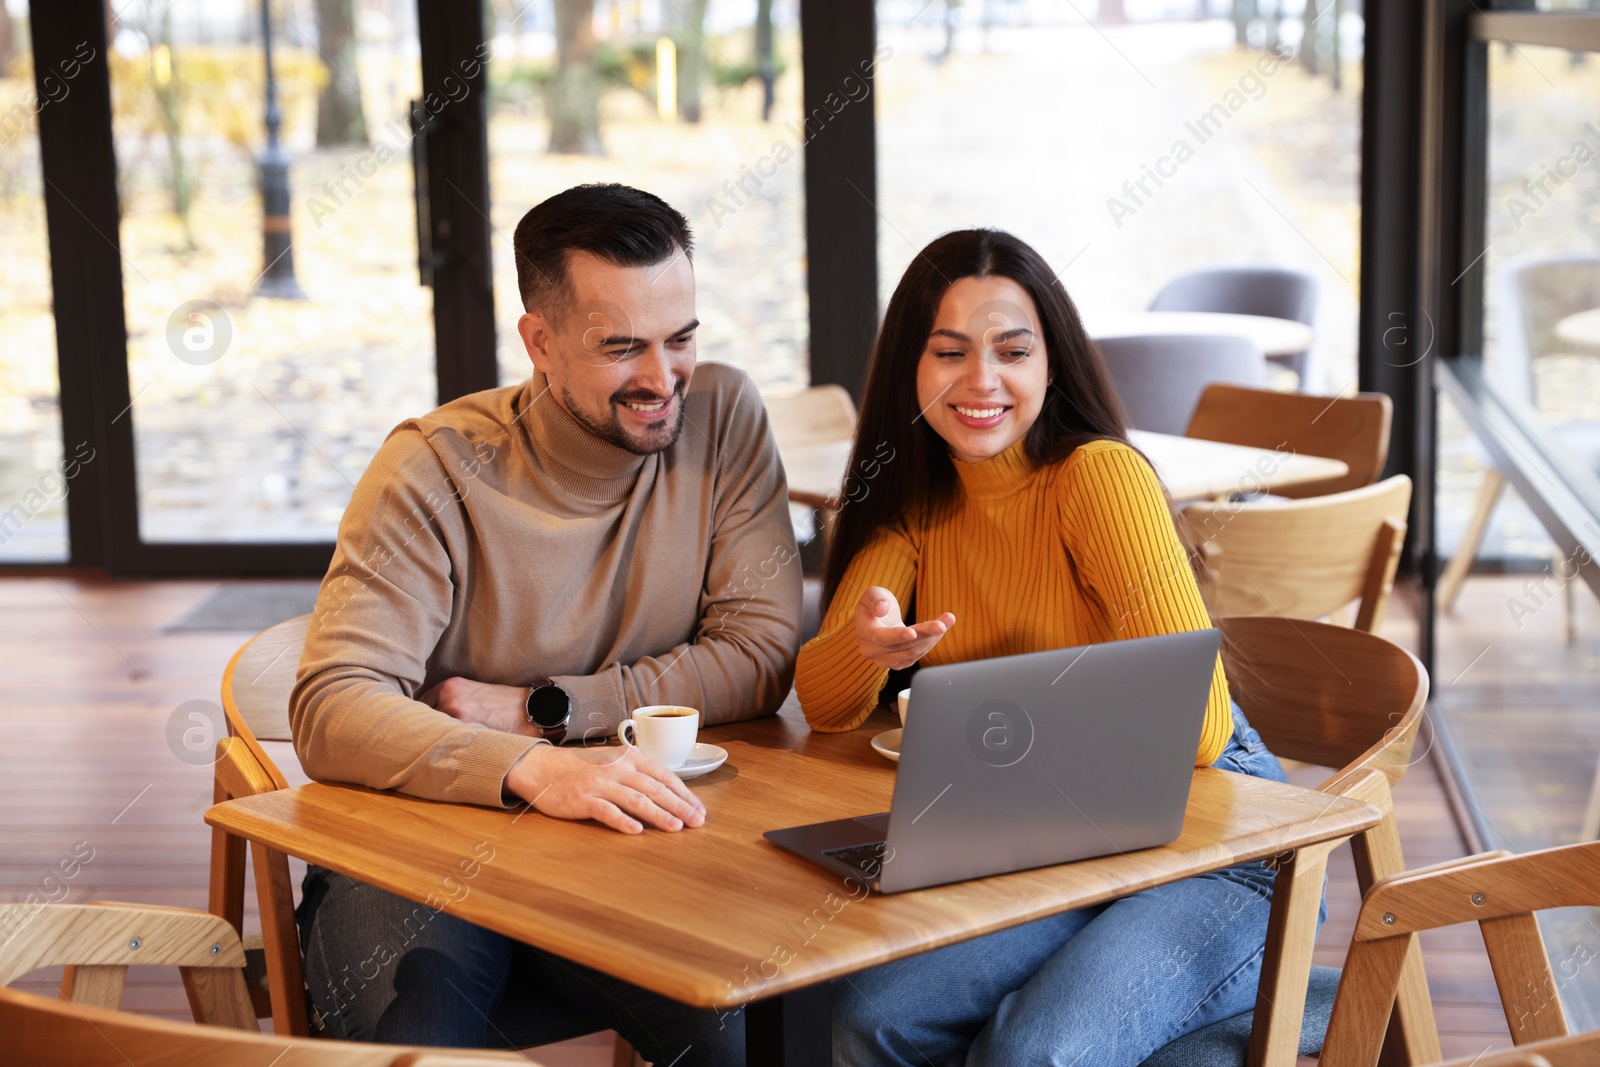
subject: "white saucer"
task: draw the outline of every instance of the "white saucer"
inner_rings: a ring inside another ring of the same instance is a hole
[[[686,780],[705,775],[718,768],[728,759],[728,752],[721,747],[706,743],[697,743],[684,766],[675,772],[681,780]]]
[[[897,728],[879,734],[872,739],[871,743],[873,748],[887,759],[898,762],[900,758],[900,751],[903,733],[903,729]]]

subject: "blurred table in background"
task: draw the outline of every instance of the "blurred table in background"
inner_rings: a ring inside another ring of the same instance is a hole
[[[1265,356],[1288,356],[1310,349],[1316,338],[1311,326],[1290,319],[1244,314],[1213,312],[1140,312],[1113,316],[1095,316],[1086,318],[1086,327],[1092,338],[1211,333],[1245,336],[1252,340]]]
[[[1339,477],[1348,472],[1347,464],[1337,460],[1136,430],[1129,431],[1130,442],[1150,459],[1175,501],[1209,499],[1237,492],[1269,492],[1277,488]],[[780,451],[787,474],[790,500],[823,510],[837,506],[834,500],[844,485],[852,445],[848,442],[835,442]],[[857,484],[867,491],[876,472],[855,471],[844,495],[855,493]],[[892,474],[894,460],[875,462],[876,469]]]
[[[1556,323],[1554,331],[1557,338],[1567,343],[1600,350],[1600,308],[1594,308],[1567,316]]]

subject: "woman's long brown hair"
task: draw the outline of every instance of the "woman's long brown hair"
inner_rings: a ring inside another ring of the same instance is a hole
[[[1100,352],[1088,336],[1072,301],[1042,257],[1029,245],[1009,233],[989,228],[947,232],[918,253],[893,293],[874,346],[845,489],[825,567],[824,604],[831,603],[850,561],[864,548],[876,530],[903,518],[913,505],[935,505],[953,498],[957,477],[945,443],[920,415],[916,374],[943,296],[961,278],[1006,277],[1021,286],[1034,302],[1047,355],[1050,385],[1041,412],[1025,437],[1025,453],[1036,467],[1059,461],[1088,440],[1109,439],[1126,443],[1125,416]]]

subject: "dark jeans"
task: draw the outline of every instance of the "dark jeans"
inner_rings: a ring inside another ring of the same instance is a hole
[[[620,1032],[647,1060],[676,1067],[733,1067],[744,1064],[743,1011],[721,1013],[693,1008],[403,898],[313,865],[304,881],[304,899],[297,913],[310,995],[329,1037],[425,1046],[523,1048],[609,1028]]]

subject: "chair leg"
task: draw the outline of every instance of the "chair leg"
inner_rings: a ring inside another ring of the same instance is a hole
[[[1575,645],[1577,640],[1576,619],[1576,597],[1575,588],[1577,575],[1570,579],[1565,581],[1563,585],[1564,605],[1564,632],[1566,645],[1570,647]]]
[[[1414,937],[1405,952],[1397,980],[1396,993],[1379,1063],[1386,1066],[1436,1063],[1443,1057],[1419,943]],[[1405,868],[1397,827],[1391,810],[1378,825],[1352,838],[1351,843],[1359,890],[1364,895],[1377,880],[1404,872]]]
[[[1466,575],[1479,551],[1490,520],[1506,484],[1504,477],[1495,467],[1487,468],[1474,504],[1474,510],[1457,551],[1440,574],[1436,592],[1436,602],[1445,612],[1453,612],[1456,599]]]
[[[1589,841],[1600,838],[1600,764],[1597,765],[1590,793],[1578,838],[1579,841]]]
[[[298,932],[295,921],[292,891],[286,856],[258,842],[251,842],[251,856],[255,877],[275,1032],[280,1035],[301,1037],[310,1036]]]

